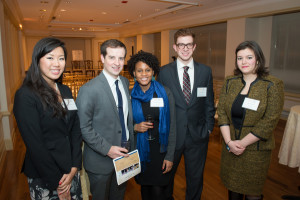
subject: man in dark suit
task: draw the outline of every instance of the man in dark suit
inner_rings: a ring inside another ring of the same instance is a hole
[[[182,155],[184,155],[185,162],[186,184],[187,184],[186,195],[186,200],[194,200],[201,199],[201,195],[203,188],[203,172],[205,164],[208,146],[209,136],[214,126],[214,116],[215,112],[214,103],[213,85],[212,74],[210,67],[201,64],[194,61],[192,56],[196,46],[194,42],[195,35],[188,29],[180,29],[174,34],[174,43],[173,47],[177,54],[177,60],[162,67],[157,79],[160,82],[171,90],[175,99],[176,111],[176,120],[177,132],[176,149],[174,157],[174,164],[171,172],[173,177],[172,182],[169,186],[169,190],[167,195],[169,199],[173,199],[172,195],[173,191],[174,179],[175,174]]]
[[[102,73],[81,87],[76,101],[84,143],[83,163],[89,178],[91,191],[93,199],[98,200],[110,199],[113,200],[120,200],[124,198],[126,183],[118,185],[112,159],[122,156],[127,156],[128,149],[120,147],[121,145],[129,142],[133,151],[133,129],[132,110],[129,92],[129,80],[119,75],[123,68],[126,54],[126,48],[124,44],[117,40],[107,40],[101,46],[101,60],[103,64],[103,69]]]

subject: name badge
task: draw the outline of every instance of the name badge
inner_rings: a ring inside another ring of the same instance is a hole
[[[68,110],[77,110],[77,107],[75,103],[74,99],[64,99],[64,101],[67,106]]]
[[[150,102],[150,107],[164,107],[164,103],[163,98],[152,98]]]
[[[257,111],[257,109],[259,105],[260,101],[258,100],[253,99],[249,98],[246,97],[242,105],[242,107],[250,110]]]
[[[207,95],[207,88],[205,87],[198,87],[197,90],[197,97],[206,97]]]

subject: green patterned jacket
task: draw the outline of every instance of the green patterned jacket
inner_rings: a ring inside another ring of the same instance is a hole
[[[230,76],[225,79],[221,92],[217,111],[218,115],[218,122],[219,126],[226,125],[230,125],[231,140],[241,139],[251,132],[261,140],[252,144],[247,147],[248,150],[270,150],[274,148],[275,144],[273,132],[278,122],[283,108],[284,96],[283,82],[274,76],[269,75],[262,78],[257,78],[251,85],[247,97],[253,99],[261,101],[260,102],[256,112],[247,108],[242,122],[242,126],[240,130],[235,130],[232,122],[231,111],[232,105],[236,98],[243,88],[245,84],[242,76]]]

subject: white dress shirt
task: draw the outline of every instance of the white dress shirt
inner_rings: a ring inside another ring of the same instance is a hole
[[[191,94],[192,94],[194,82],[194,64],[193,59],[186,65],[181,62],[181,61],[177,59],[177,68],[179,79],[179,80],[181,87],[182,91],[183,89],[183,79],[184,67],[187,66],[189,67],[188,71],[187,71],[189,75],[190,81]]]
[[[118,97],[117,95],[115,81],[118,80],[119,80],[118,83],[119,88],[122,95],[123,105],[124,121],[126,133],[127,141],[129,137],[129,132],[127,124],[128,114],[128,103],[126,94],[123,86],[122,81],[121,82],[119,75],[117,79],[114,78],[110,75],[104,70],[103,69],[103,73],[107,80],[110,87],[116,103],[117,109],[118,107]]]

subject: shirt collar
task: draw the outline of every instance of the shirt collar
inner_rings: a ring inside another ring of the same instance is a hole
[[[183,67],[187,66],[190,68],[188,69],[193,69],[194,68],[194,64],[193,57],[190,62],[186,65],[182,63],[178,58],[177,61],[177,69],[182,69],[183,71]]]
[[[115,78],[114,78],[104,70],[103,69],[103,74],[104,74],[110,86],[110,87],[115,84],[115,81],[118,80],[120,81],[118,82],[121,82],[120,77],[119,75],[116,80]]]

